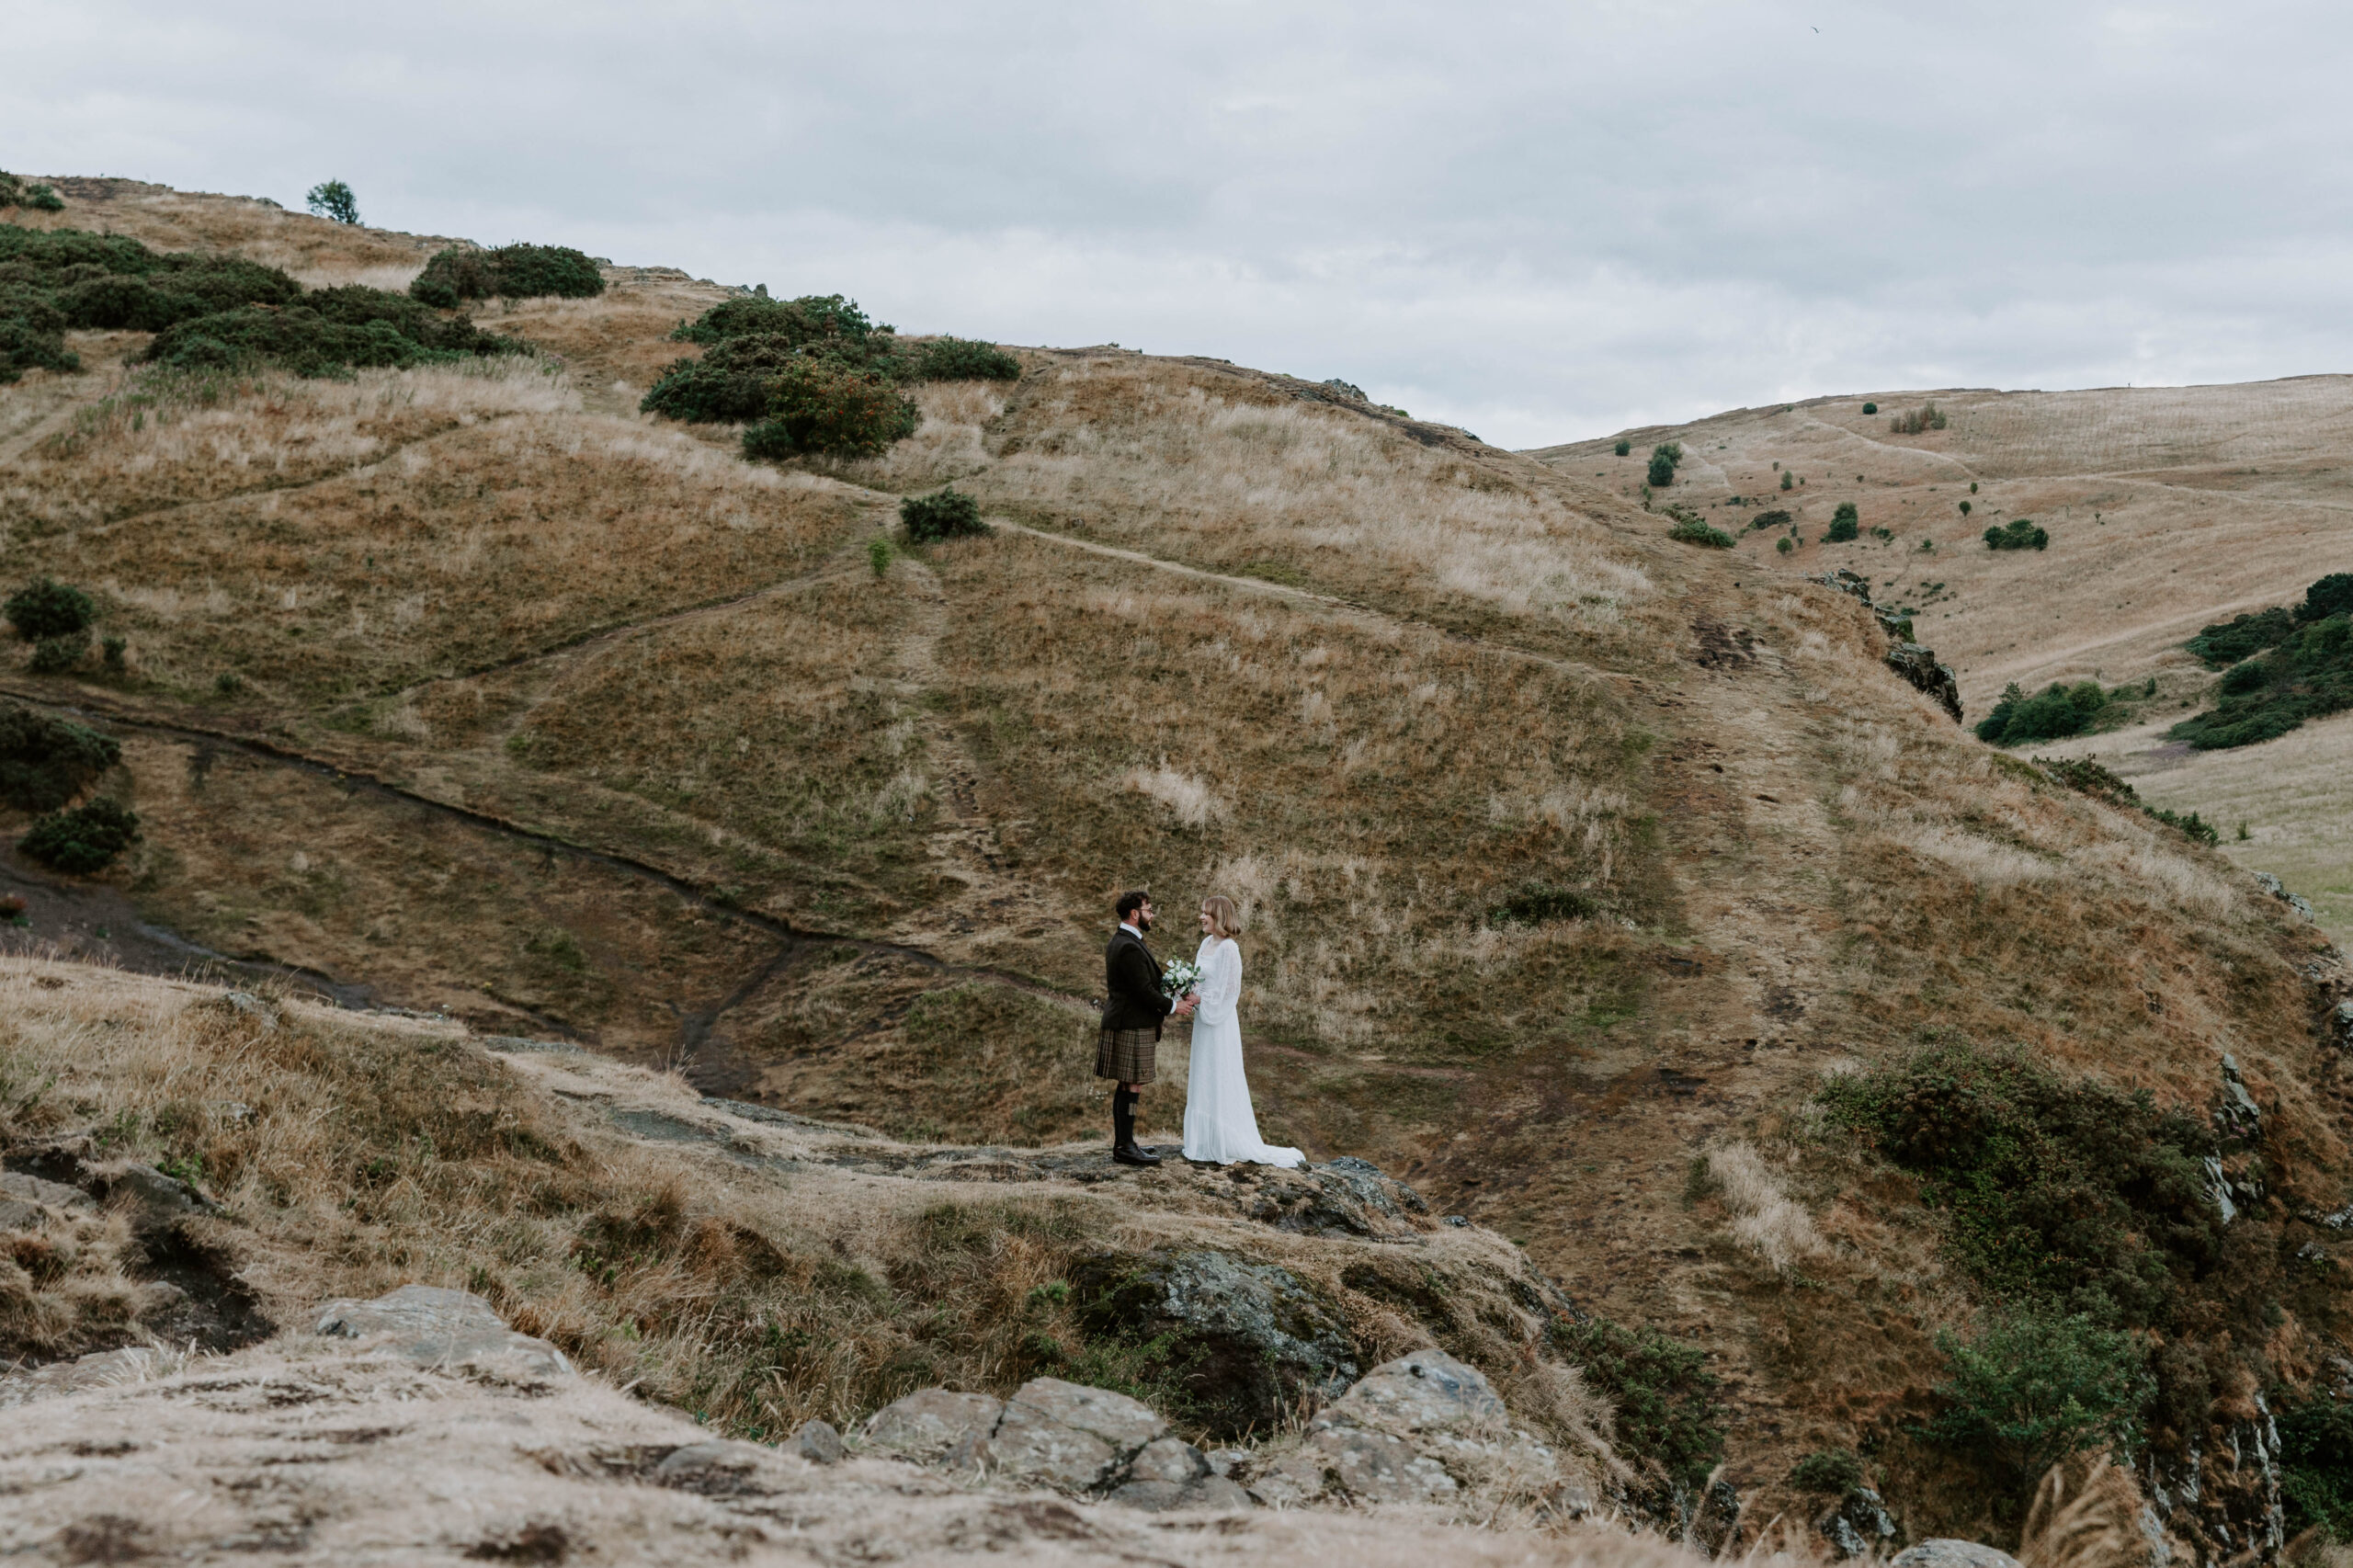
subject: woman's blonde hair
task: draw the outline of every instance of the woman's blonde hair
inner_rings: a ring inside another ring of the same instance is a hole
[[[1241,933],[1241,924],[1236,907],[1231,900],[1222,895],[1211,895],[1202,901],[1201,909],[1211,917],[1212,934],[1220,937],[1235,937]]]

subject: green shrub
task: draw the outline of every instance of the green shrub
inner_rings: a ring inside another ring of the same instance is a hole
[[[2303,625],[2270,651],[2234,665],[2222,677],[2216,707],[2175,725],[2169,734],[2200,749],[2219,749],[2256,744],[2290,732],[2305,722],[2353,708],[2353,612],[2340,612],[2325,619]]]
[[[2184,645],[2210,669],[2221,670],[2285,642],[2296,631],[2297,618],[2286,608],[2271,608],[2256,613],[2237,615],[2230,622],[2207,625]]]
[[[526,343],[480,330],[464,315],[446,320],[418,300],[358,285],[313,290],[299,304],[282,309],[243,308],[182,321],[159,333],[144,354],[148,361],[184,369],[240,369],[260,365],[277,365],[303,377],[335,376],[355,369],[411,367],[529,350]]]
[[[1861,413],[1867,416],[1874,415],[1879,412],[1876,402],[1867,402],[1862,406]]]
[[[1869,530],[1871,536],[1883,541],[1892,542],[1894,537],[1893,529],[1883,527],[1875,527]]]
[[[886,575],[892,557],[892,547],[887,538],[879,535],[870,540],[868,547],[868,557],[872,574],[875,578],[880,579]]]
[[[1717,1381],[1706,1368],[1704,1352],[1648,1328],[1628,1328],[1602,1317],[1581,1321],[1555,1318],[1551,1333],[1556,1347],[1581,1369],[1586,1385],[1600,1392],[1615,1407],[1618,1453],[1654,1465],[1668,1481],[1694,1489],[1702,1484],[1722,1456],[1724,1435],[1715,1400]]]
[[[1973,504],[1969,500],[1964,498],[1958,503],[1959,511],[1963,517],[1970,516],[1973,509]]]
[[[1776,547],[1777,552],[1785,555],[1792,552],[1794,546],[1793,538],[1785,535],[1776,541]]]
[[[19,176],[0,170],[0,208],[23,207],[40,210],[62,210],[64,204],[52,187],[46,184],[26,182]]]
[[[120,760],[119,745],[114,740],[69,721],[45,716],[15,705],[0,706],[0,800],[20,810],[49,812],[68,804]]]
[[[2109,696],[2096,682],[2086,681],[2068,687],[2053,682],[2045,691],[2029,698],[2014,683],[2010,683],[1985,719],[1974,728],[1979,739],[1996,744],[2018,744],[2060,738],[2084,733],[2107,705]]]
[[[853,458],[876,455],[893,442],[913,434],[921,422],[915,403],[900,394],[891,381],[876,371],[855,369],[804,354],[789,362],[772,382],[768,415],[801,449]]]
[[[799,449],[781,421],[764,419],[745,426],[740,444],[743,456],[748,460],[783,460],[798,454]]]
[[[987,534],[990,529],[980,515],[978,504],[972,496],[955,490],[951,485],[929,496],[904,498],[899,511],[910,540],[917,542]]]
[[[127,669],[128,641],[126,637],[119,635],[108,635],[102,639],[103,662],[109,670],[119,673]]]
[[[2316,1528],[2336,1543],[2353,1543],[2353,1403],[2319,1394],[2285,1409],[2278,1416],[2282,1496],[2288,1509],[2290,1536]]]
[[[1988,1049],[1943,1040],[1832,1081],[1819,1095],[1834,1124],[1862,1135],[1881,1157],[1919,1179],[1923,1205],[1943,1215],[1947,1248],[1963,1272],[2005,1299],[2041,1302],[2111,1324],[2169,1328],[2187,1285],[2212,1275],[2224,1258],[2222,1219],[2209,1198],[2201,1160],[2217,1151],[2216,1135],[2201,1116],[2157,1105],[2148,1090],[2123,1092],[2089,1079],[2065,1080],[2019,1048]]]
[[[82,806],[39,816],[17,845],[20,851],[31,858],[68,874],[85,875],[103,870],[141,837],[136,812],[112,801],[101,798]]]
[[[62,289],[53,297],[70,326],[90,329],[158,332],[175,324],[247,305],[282,307],[299,301],[304,293],[300,284],[278,269],[232,257],[164,256],[153,269],[140,274],[117,273],[82,279]]]
[[[1751,521],[1749,527],[1753,529],[1761,530],[1788,526],[1793,521],[1792,514],[1785,509],[1773,509],[1758,513]]]
[[[2031,549],[2040,551],[2047,547],[2049,537],[2047,531],[2027,518],[2018,518],[2006,525],[1990,525],[1984,532],[1983,538],[1989,550],[2002,551]]]
[[[1621,458],[1631,455],[1631,444],[1630,438],[1620,437],[1614,443],[1613,449],[1614,455]]]
[[[764,419],[767,415],[773,383],[784,366],[798,355],[800,347],[782,335],[756,335],[720,341],[699,359],[679,359],[665,369],[641,401],[640,410],[691,423],[733,423]]]
[[[68,635],[43,639],[37,642],[28,667],[31,673],[39,675],[58,674],[70,670],[79,665],[89,652],[89,641],[86,633],[78,632]]]
[[[1779,482],[1779,489],[1786,492],[1793,488],[1793,474],[1790,471],[1785,470],[1781,472]]]
[[[1675,474],[1685,454],[1680,443],[1667,442],[1654,447],[1648,461],[1647,481],[1653,488],[1666,488],[1673,483]]]
[[[1855,503],[1842,502],[1837,506],[1831,523],[1824,535],[1825,542],[1848,542],[1858,539],[1859,532],[1859,512]]]
[[[925,344],[915,357],[915,377],[923,381],[1017,380],[1022,372],[1019,360],[992,344],[942,336]]]
[[[2220,835],[2217,826],[2204,822],[2196,811],[2182,815],[2163,808],[2146,808],[2150,815],[2167,825],[2177,829],[2194,841],[2211,846],[2219,843]]]
[[[2296,608],[2293,619],[2300,624],[2312,623],[2353,611],[2353,573],[2336,573],[2322,577],[2308,587],[2304,602]]]
[[[1735,541],[1731,535],[1714,528],[1695,514],[1678,509],[1669,509],[1676,519],[1667,535],[1675,541],[1699,545],[1708,548],[1731,549]]]
[[[19,638],[34,642],[82,633],[97,617],[97,607],[90,596],[79,588],[45,577],[35,580],[0,604],[0,612],[16,627]]]
[[[488,250],[452,246],[436,254],[409,289],[410,296],[437,308],[454,308],[462,301],[493,298],[523,299],[544,297],[587,298],[601,295],[606,286],[597,264],[578,249],[515,243]]]
[[[306,204],[310,211],[340,223],[357,225],[360,220],[355,194],[347,183],[339,179],[330,179],[314,186],[306,193]]]
[[[1936,1343],[1948,1360],[1948,1378],[1934,1390],[1947,1407],[1924,1428],[1925,1435],[2004,1473],[2020,1494],[2038,1483],[2051,1466],[2075,1453],[2112,1448],[2129,1456],[2139,1440],[2139,1410],[2154,1390],[2141,1345],[2132,1334],[2098,1327],[2089,1317],[2030,1307],[1988,1313],[1970,1341],[1940,1331]]]
[[[841,296],[807,296],[789,301],[771,300],[764,294],[734,297],[707,311],[692,324],[682,324],[671,335],[675,340],[713,344],[731,337],[752,335],[783,336],[797,346],[826,340],[864,340],[876,334],[890,335],[892,328],[874,325],[855,302]]]
[[[1861,1461],[1852,1451],[1836,1448],[1806,1455],[1792,1469],[1788,1481],[1792,1489],[1804,1493],[1842,1495],[1867,1483]],[[1865,412],[1875,411],[1868,404]]]

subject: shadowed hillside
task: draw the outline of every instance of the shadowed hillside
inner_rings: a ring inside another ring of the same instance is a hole
[[[6,582],[54,577],[92,594],[122,664],[5,676],[5,695],[114,736],[143,838],[92,882],[10,863],[44,936],[95,957],[128,951],[85,910],[127,909],[194,942],[505,1034],[562,1035],[733,1099],[875,1126],[901,1140],[1056,1145],[1102,1135],[1090,1040],[1108,900],[1150,884],[1183,951],[1190,900],[1222,891],[1245,910],[1253,1083],[1270,1139],[1375,1161],[1453,1212],[1506,1233],[1603,1326],[1559,1329],[1619,1410],[1620,1449],[1704,1482],[1708,1444],[1662,1436],[1667,1398],[1710,1405],[1752,1527],[1827,1506],[1790,1479],[1805,1455],[1858,1453],[1907,1531],[2016,1537],[2027,1486],[1949,1426],[1948,1347],[2009,1312],[2081,1322],[2125,1345],[2152,1382],[2134,1417],[2165,1476],[2347,1372],[2347,1119],[2343,957],[2218,852],[1980,744],[1883,663],[1889,636],[1862,603],[1799,574],[1854,558],[1891,608],[1923,571],[1952,579],[1915,621],[1970,694],[2058,666],[1991,573],[2177,572],[2130,483],[1987,472],[1990,503],[2050,523],[2048,553],[1943,565],[1974,532],[1908,514],[1968,494],[1947,429],[1904,445],[1809,414],[1744,415],[1688,430],[1678,498],[1767,493],[1782,434],[1807,473],[1803,552],[1684,545],[1627,493],[1643,457],[1518,456],[1289,377],[1110,349],[1019,349],[1020,379],[917,386],[922,427],[875,459],[745,462],[733,430],[636,414],[679,322],[730,296],[678,275],[613,268],[598,299],[483,303],[476,324],[542,352],[309,381],[275,369],[178,377],[140,368],[144,334],[69,333],[84,369],[0,387]],[[62,225],[375,266],[392,239],[229,202],[63,184]],[[2264,1528],[2269,1484],[2250,1467],[2173,1508],[2166,1528],[2202,1552]],[[895,531],[900,497],[949,482],[978,499],[990,536],[917,545]],[[1872,473],[1861,520],[1897,541],[1824,547],[1836,468]],[[2116,647],[2156,652],[2211,611],[2167,599]],[[1976,610],[1944,618],[1963,591],[2012,618],[2000,665]],[[1146,1097],[1147,1135],[1172,1136],[1182,1076]],[[2248,604],[2275,601],[2280,574],[2232,555]]]

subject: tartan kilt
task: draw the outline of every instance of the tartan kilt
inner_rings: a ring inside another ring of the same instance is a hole
[[[1100,1078],[1141,1085],[1154,1083],[1158,1029],[1116,1029],[1105,1028],[1099,1031],[1096,1075]]]

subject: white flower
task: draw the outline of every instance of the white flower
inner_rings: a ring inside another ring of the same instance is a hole
[[[1172,997],[1177,997],[1195,988],[1200,972],[1197,965],[1188,960],[1172,959],[1164,968],[1162,973],[1162,989],[1164,994]]]

